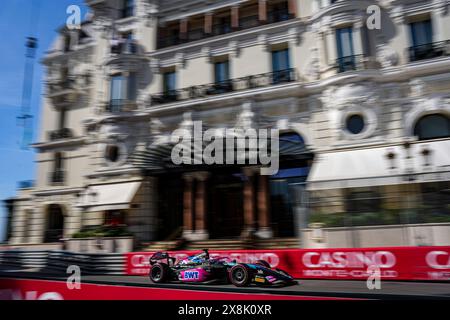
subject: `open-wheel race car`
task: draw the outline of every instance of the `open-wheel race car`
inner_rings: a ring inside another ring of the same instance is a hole
[[[188,257],[178,262],[166,252],[157,252],[149,260],[151,266],[149,274],[150,280],[154,283],[183,282],[184,283],[213,283],[217,282],[226,283],[231,283],[239,287],[248,286],[252,284],[261,285],[288,285],[297,283],[288,273],[280,269],[272,268],[268,262],[263,260],[259,260],[255,263],[239,263],[226,257],[210,257],[208,250],[204,249],[202,253]]]

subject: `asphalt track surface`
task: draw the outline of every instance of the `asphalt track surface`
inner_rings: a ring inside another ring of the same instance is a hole
[[[450,300],[450,282],[421,282],[399,281],[381,281],[381,289],[369,290],[365,281],[331,280],[298,280],[298,284],[290,286],[277,288],[267,287],[252,286],[244,288],[238,288],[229,284],[184,284],[180,283],[162,284],[152,284],[148,278],[144,276],[109,276],[111,275],[97,276],[82,276],[82,282],[86,283],[133,287],[146,287],[174,289],[195,290],[218,292],[247,293],[253,293],[273,295],[287,295],[300,296],[323,297],[387,300],[422,299],[442,300],[440,299]],[[40,272],[26,272],[18,270],[6,270],[0,268],[0,278],[16,278],[44,280],[66,281],[67,277],[63,275],[57,275],[47,274]]]

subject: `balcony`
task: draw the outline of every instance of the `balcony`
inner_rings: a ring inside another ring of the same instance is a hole
[[[137,54],[138,52],[138,44],[134,41],[130,41],[120,42],[118,41],[117,43],[113,43],[111,46],[111,54],[115,55],[126,54]]]
[[[79,92],[76,82],[75,78],[69,77],[61,80],[51,81],[48,82],[48,97],[52,100],[53,106],[60,107],[69,105],[74,103],[78,100]]]
[[[134,40],[113,40],[111,42],[109,54],[105,60],[105,64],[114,70],[114,72],[127,71],[138,68],[140,63],[147,60],[144,52],[145,50]]]
[[[335,66],[334,66],[338,73],[341,73],[351,71],[355,71],[373,69],[377,69],[377,64],[376,60],[370,57],[361,54],[359,55],[353,55],[349,56],[341,57],[336,60]]]
[[[267,23],[275,23],[289,20],[295,18],[292,14],[289,13],[288,9],[284,9],[286,10],[275,10],[267,13]]]
[[[50,173],[49,181],[50,179],[50,184],[54,186],[63,185],[65,181],[65,171],[59,170],[55,171]]]
[[[176,90],[172,90],[157,94],[152,95],[152,105],[158,105],[193,99],[218,95],[245,90],[265,87],[298,81],[295,69],[287,69],[285,70],[277,71],[268,73],[232,79],[226,81],[203,85],[190,87]]]
[[[55,141],[73,138],[74,136],[72,130],[68,128],[57,129],[59,130],[49,131],[48,134],[48,139],[51,141]]]
[[[106,111],[110,113],[116,113],[127,112],[131,111],[136,110],[137,105],[135,100],[121,99],[112,99],[106,105]]]
[[[239,28],[232,28],[231,23],[221,23],[212,25],[211,32],[207,34],[203,28],[199,29],[190,30],[182,37],[181,34],[166,36],[162,36],[158,38],[158,47],[159,49],[209,38],[227,34],[237,31],[249,29],[260,26],[289,20],[295,18],[295,16],[289,13],[287,9],[285,10],[276,10],[268,12],[266,21],[260,21],[258,15],[246,16],[239,19]]]
[[[408,50],[409,61],[412,62],[446,56],[450,54],[450,40],[445,41],[437,42],[427,44],[409,47]]]

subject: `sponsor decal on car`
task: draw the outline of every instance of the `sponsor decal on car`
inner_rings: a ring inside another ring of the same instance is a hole
[[[197,271],[185,271],[183,274],[183,279],[187,280],[192,279],[192,280],[197,279],[199,279],[199,272]]]

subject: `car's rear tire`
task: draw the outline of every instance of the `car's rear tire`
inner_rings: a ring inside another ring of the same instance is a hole
[[[233,266],[230,271],[230,279],[233,285],[240,287],[248,286],[250,284],[251,280],[251,276],[249,268],[245,265],[241,264],[236,264],[238,265]]]
[[[267,261],[263,260],[259,260],[255,263],[258,265],[261,265],[262,266],[270,269],[271,267],[269,263]]]
[[[169,273],[169,267],[167,264],[163,263],[157,263],[153,264],[150,270],[149,276],[150,280],[154,283],[162,283],[167,282]]]

